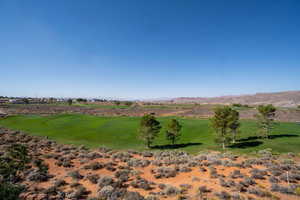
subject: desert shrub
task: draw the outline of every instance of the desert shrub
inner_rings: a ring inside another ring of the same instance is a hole
[[[125,170],[120,170],[115,172],[115,177],[120,178],[118,177],[127,176],[128,177],[130,173],[130,170],[124,169]]]
[[[78,172],[80,171],[75,170],[77,171],[72,171],[68,173],[68,177],[69,176],[76,180],[81,179],[84,177]]]
[[[99,175],[97,174],[88,174],[86,177],[91,183],[96,184],[97,184],[99,177]]]
[[[80,186],[82,185],[78,182],[72,182],[70,185],[71,188],[75,188]]]
[[[135,188],[141,188],[145,190],[150,190],[152,189],[151,184],[150,182],[145,179],[141,178],[142,177],[137,177],[135,180],[130,183],[131,186]]]
[[[160,183],[159,185],[158,183],[158,187],[162,190],[166,187],[166,184],[164,184]]]
[[[204,185],[205,186],[200,186],[198,189],[199,192],[202,193],[207,193],[211,191]]]
[[[19,144],[14,144],[9,146],[6,150],[6,154],[2,154],[0,157],[0,173],[4,181],[11,182],[16,182],[19,178],[18,174],[24,170],[29,162],[31,158],[28,154],[28,151],[26,146]]]
[[[245,177],[244,179],[239,182],[239,183],[245,187],[250,187],[248,186],[253,185],[257,183],[252,179],[254,178],[249,177]]]
[[[62,179],[59,179],[55,181],[54,184],[55,187],[58,187],[66,185],[68,183],[66,181]]]
[[[211,192],[205,185],[204,186],[200,186],[198,189],[197,195],[201,198],[199,199],[204,199],[205,195],[210,192]]]
[[[180,186],[179,187],[183,190],[181,191],[186,191],[192,188],[192,185],[188,184],[180,184]]]
[[[73,167],[73,163],[69,160],[65,159],[61,160],[58,160],[58,161],[54,163],[58,166],[62,166],[66,168],[70,168]]]
[[[114,182],[113,178],[110,176],[103,176],[99,178],[98,180],[98,184],[101,188],[102,187],[109,185],[112,185]]]
[[[144,199],[147,200],[159,200],[159,198],[155,195],[149,195]]]
[[[234,179],[239,178],[243,178],[244,177],[243,174],[241,174],[240,170],[234,170],[230,175],[230,177]]]
[[[269,169],[269,172],[274,176],[279,176],[284,172],[280,169],[276,168],[273,168]]]
[[[98,162],[94,162],[90,164],[84,166],[84,169],[88,169],[95,170],[101,169],[105,166],[104,165]]]
[[[184,165],[180,165],[179,167],[178,165],[177,171],[182,172],[188,172],[192,171],[192,169]]]
[[[280,181],[274,176],[270,176],[269,178],[269,182],[272,183],[277,183]]]
[[[123,200],[144,200],[144,197],[142,196],[137,192],[127,192],[124,197]]]
[[[256,187],[253,187],[248,189],[248,193],[253,194],[259,197],[269,197],[270,195],[270,194]]]
[[[287,174],[288,173],[283,173],[283,174],[279,176],[280,180],[287,182],[294,183],[298,183],[296,182],[300,180],[300,174],[296,172],[294,173],[290,172]]]
[[[225,181],[222,177],[221,179],[220,177],[219,182],[222,187],[234,187],[235,186],[235,182],[232,180]]]
[[[220,198],[218,199],[225,200],[230,200],[231,199],[231,195],[227,192],[226,191],[223,191],[215,193],[216,196]]]
[[[163,193],[168,196],[171,196],[176,195],[180,193],[180,190],[179,189],[175,187],[170,185],[165,185],[167,186],[163,189]]]
[[[116,164],[112,162],[108,162],[107,164],[106,162],[105,168],[110,171],[115,171],[116,170],[115,165],[116,167]]]
[[[209,168],[210,177],[213,178],[218,178],[218,174],[216,168],[212,167]]]
[[[86,189],[85,187],[81,186],[79,186],[75,191],[70,193],[67,197],[71,199],[79,200],[80,199],[85,199],[85,198],[89,193]]]
[[[123,162],[126,162],[133,156],[131,155],[127,152],[118,152],[112,155],[113,160],[114,159],[118,159]]]
[[[154,171],[154,174],[155,172],[154,177],[158,179],[159,178],[165,178],[174,177],[178,174],[177,173],[176,169],[168,167],[161,167],[154,169],[153,173]]]
[[[242,184],[240,181],[238,184],[237,182],[235,187],[237,191],[242,192],[246,192],[247,190],[248,185],[245,186],[245,184]]]
[[[145,157],[153,157],[153,153],[148,151],[144,151],[146,152],[142,152],[142,156]]]
[[[57,194],[57,190],[58,188],[54,186],[50,186],[50,187],[45,189],[44,192],[44,194],[48,195],[52,195],[50,196],[55,195]]]
[[[42,172],[37,169],[32,170],[28,175],[27,178],[29,181],[42,182],[48,181],[48,179],[53,177],[54,176],[50,175],[47,173]]]
[[[180,194],[179,197],[178,195],[176,199],[179,200],[186,200],[190,199],[190,197],[186,195]]]
[[[123,188],[114,188],[114,190],[110,197],[111,200],[118,199],[123,199],[125,195],[127,192],[127,190]]]
[[[206,172],[208,170],[206,168],[202,167],[199,168],[200,172]]]
[[[239,193],[234,192],[234,194],[233,192],[231,196],[232,200],[242,200],[243,198]]]
[[[140,159],[132,158],[128,161],[127,160],[127,165],[131,167],[145,167],[149,166],[150,162],[149,160]]]
[[[48,172],[48,165],[45,164],[43,160],[39,159],[35,159],[33,162],[34,166],[35,166],[37,167],[39,172],[46,173]]]
[[[281,186],[275,183],[274,182],[271,186],[271,190],[277,192],[279,192],[285,194],[294,194],[294,190],[292,188],[288,187]]]
[[[25,167],[25,164],[29,162],[30,160],[30,158],[28,152],[27,147],[21,144],[12,144],[8,149],[8,155],[9,157],[17,162],[18,162],[18,166],[20,169]]]
[[[99,197],[104,199],[108,199],[108,197],[110,197],[114,190],[114,188],[112,186],[108,185],[109,186],[104,186],[98,193],[98,195]]]
[[[0,183],[0,199],[11,200],[18,200],[20,195],[23,190],[24,192],[24,187],[15,184],[7,183]]]
[[[264,176],[267,175],[266,171],[261,170],[257,169],[253,169],[249,172],[251,173],[251,177],[255,179],[265,179]]]

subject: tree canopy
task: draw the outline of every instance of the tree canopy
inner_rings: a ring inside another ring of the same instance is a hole
[[[161,127],[160,122],[156,120],[155,116],[150,114],[147,114],[143,116],[140,122],[140,126],[139,131],[141,139],[143,139],[146,143],[147,147],[150,148],[154,140],[158,135],[159,131],[160,133]]]

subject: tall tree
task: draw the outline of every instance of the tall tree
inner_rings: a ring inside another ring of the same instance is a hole
[[[147,114],[143,116],[140,122],[140,126],[139,131],[140,136],[145,142],[148,148],[150,148],[154,140],[158,135],[159,131],[160,133],[161,127],[160,122],[156,120],[155,116],[150,114]]]
[[[238,130],[240,126],[239,117],[239,112],[233,109],[231,111],[229,124],[229,128],[231,132],[232,136],[232,143],[235,143],[236,142],[236,138],[239,131]]]
[[[273,128],[274,123],[274,119],[276,115],[276,108],[271,104],[267,105],[259,105],[257,109],[259,113],[256,116],[260,132],[264,138],[268,138],[272,128]]]
[[[225,149],[226,144],[230,141],[229,132],[230,134],[230,125],[231,125],[233,109],[229,106],[221,106],[223,107],[219,107],[215,108],[214,112],[214,116],[211,119],[211,124],[215,131],[217,135],[216,140],[217,143],[221,143],[222,144],[222,148]]]
[[[67,101],[68,105],[72,105],[73,101],[72,99],[68,99]]]
[[[181,135],[180,131],[182,127],[179,122],[175,119],[171,119],[167,126],[166,135],[166,139],[171,141],[173,145],[174,145],[176,141],[178,141]]]

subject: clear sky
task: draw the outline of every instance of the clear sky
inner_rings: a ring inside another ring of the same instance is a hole
[[[101,97],[139,98],[193,96],[213,96],[269,92],[300,89],[300,0],[294,0],[177,0],[90,0],[86,1],[66,0],[0,0],[0,95],[18,96]]]

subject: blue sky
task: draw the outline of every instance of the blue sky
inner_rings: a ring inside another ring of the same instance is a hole
[[[97,97],[139,98],[173,97],[186,96],[209,96],[232,95],[290,90],[300,90],[300,0],[214,0],[205,1],[181,0],[93,0],[85,1],[63,0],[25,0],[0,0],[0,95],[22,96]]]

